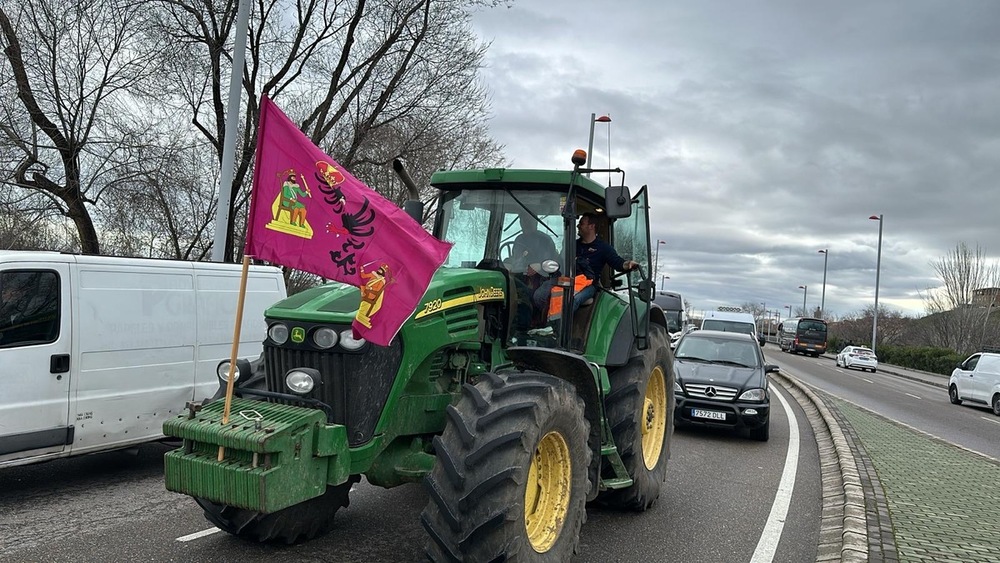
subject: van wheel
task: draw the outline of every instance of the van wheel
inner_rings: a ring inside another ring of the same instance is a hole
[[[956,385],[952,384],[949,388],[949,398],[951,403],[957,405],[961,405],[962,401],[959,396],[958,390]]]
[[[998,393],[993,395],[992,402],[992,411],[996,416],[1000,416],[1000,393]]]
[[[586,518],[586,498],[590,488],[588,472],[592,452],[588,444],[589,426],[582,401],[572,384],[544,373],[485,373],[476,385],[465,384],[458,404],[447,407],[448,422],[443,433],[433,439],[437,462],[423,483],[430,499],[419,520],[430,538],[425,552],[429,561],[569,561],[578,547],[580,529]]]
[[[606,400],[607,419],[622,461],[634,484],[624,489],[613,489],[602,492],[597,500],[606,506],[642,511],[651,507],[659,496],[666,475],[667,463],[670,456],[670,443],[674,428],[674,377],[671,358],[666,346],[666,333],[659,325],[650,325],[649,349],[643,351],[633,350],[633,355],[628,364],[609,373],[611,391]]]
[[[206,519],[223,531],[242,538],[265,542],[275,541],[293,544],[299,541],[312,539],[327,532],[333,525],[335,511],[349,505],[349,492],[354,483],[360,480],[360,475],[352,475],[346,483],[329,487],[324,494],[295,505],[267,514],[215,503],[203,498],[195,498],[196,502],[203,508]]]

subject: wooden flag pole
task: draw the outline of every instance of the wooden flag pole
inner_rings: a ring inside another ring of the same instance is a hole
[[[235,379],[234,377],[241,334],[241,328],[250,259],[249,255],[245,254],[243,258],[242,269],[233,340],[231,351],[230,361],[222,422],[223,427],[228,423],[230,412]],[[224,446],[219,445],[218,461],[223,461],[224,457]],[[250,374],[241,374],[248,378]]]

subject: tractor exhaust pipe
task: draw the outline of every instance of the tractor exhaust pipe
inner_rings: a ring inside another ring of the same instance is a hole
[[[419,190],[407,171],[399,158],[395,158],[392,163],[392,168],[408,190],[409,199],[404,202],[403,209],[406,213],[419,223],[423,223],[423,204],[419,198]]]

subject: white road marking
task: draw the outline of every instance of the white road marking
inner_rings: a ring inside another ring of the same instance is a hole
[[[917,399],[921,400],[923,399],[919,396],[911,394],[912,393],[905,392],[906,395]]]
[[[789,433],[788,446],[784,468],[782,474],[772,507],[760,538],[751,559],[751,563],[768,563],[772,562],[780,539],[790,503],[796,475],[799,450],[799,434],[797,420],[793,411],[781,393],[776,392],[772,395],[777,397],[783,407],[789,422]]]
[[[863,377],[858,376],[858,378],[863,380],[869,383],[875,383],[871,380]]]
[[[996,424],[1000,424],[1000,420],[998,420],[994,418],[980,417],[983,419]]]
[[[182,542],[186,542],[201,538],[222,531],[218,528],[214,527],[202,531],[183,536],[176,539],[176,541]]]

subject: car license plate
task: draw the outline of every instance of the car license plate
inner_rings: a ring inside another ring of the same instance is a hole
[[[698,409],[691,409],[691,416],[697,418],[702,418],[714,420],[726,421],[726,413],[724,412],[709,411]]]

